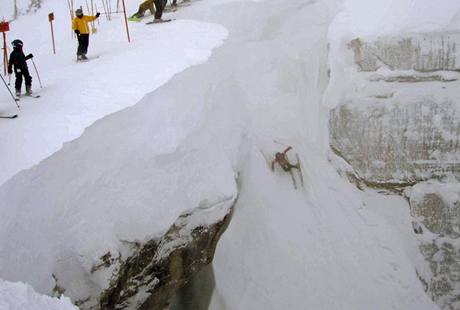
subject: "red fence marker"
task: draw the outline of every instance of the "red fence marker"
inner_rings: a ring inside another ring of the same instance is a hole
[[[53,48],[53,54],[56,54],[55,42],[54,33],[53,24],[54,18],[54,14],[52,11],[50,14],[49,12],[48,18],[50,23],[51,29],[52,44]]]
[[[3,37],[3,46],[4,54],[3,52],[4,71],[4,75],[8,74],[7,73],[8,61],[8,56],[6,38],[6,32],[8,32],[10,30],[9,25],[9,23],[4,21],[5,22],[0,22],[0,32],[2,33]]]

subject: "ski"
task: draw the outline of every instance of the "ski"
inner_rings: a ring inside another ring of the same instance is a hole
[[[154,21],[147,22],[146,25],[159,24],[167,23],[172,21],[176,19],[165,19],[158,22]]]
[[[23,96],[19,97],[21,98],[16,98],[16,101],[20,101],[22,97],[23,98],[29,97],[32,98],[37,99],[41,97],[40,95],[25,95]]]
[[[92,57],[87,58],[89,59],[82,60],[78,60],[77,58],[76,62],[79,63],[86,63],[92,60],[94,60],[100,58],[100,56],[94,56]]]
[[[13,119],[18,117],[18,114],[14,114],[16,115],[4,116],[0,115],[0,118],[5,119]]]

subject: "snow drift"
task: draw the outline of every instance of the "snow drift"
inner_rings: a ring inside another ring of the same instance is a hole
[[[35,292],[31,286],[23,283],[13,283],[1,280],[0,281],[0,309],[3,310],[78,310],[78,308],[72,305],[72,304],[68,298],[63,297],[59,299],[41,295]]]

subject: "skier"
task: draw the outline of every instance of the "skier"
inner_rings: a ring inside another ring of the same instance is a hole
[[[32,83],[32,78],[29,72],[26,60],[33,58],[32,54],[25,56],[23,49],[23,41],[17,39],[12,42],[13,50],[10,55],[8,67],[8,74],[12,75],[14,66],[15,78],[16,76],[15,85],[16,95],[18,98],[21,94],[21,90],[23,78],[25,79],[26,93],[28,95],[32,95],[32,89],[31,91]]]
[[[166,6],[167,2],[167,0],[154,0],[155,8],[155,12],[154,19],[153,23],[158,23],[167,22],[171,20],[163,20],[162,17],[163,11]]]
[[[139,5],[139,8],[137,12],[130,17],[130,20],[133,21],[138,21],[144,17],[146,11],[149,10],[152,16],[153,15],[155,14],[154,1],[155,0],[146,0]]]
[[[77,61],[85,60],[89,59],[86,56],[88,48],[89,42],[89,29],[88,22],[95,21],[100,15],[99,11],[95,16],[85,16],[82,9],[77,9],[75,13],[76,15],[72,22],[72,28],[76,34],[78,39]]]

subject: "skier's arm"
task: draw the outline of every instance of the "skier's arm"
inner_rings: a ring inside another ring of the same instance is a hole
[[[293,148],[290,146],[289,147],[285,149],[283,153],[285,154]]]
[[[33,58],[33,54],[30,54],[26,56],[25,59],[26,61]]]
[[[10,55],[9,61],[8,64],[8,74],[12,74],[12,67],[16,57],[15,58],[15,54],[13,51]]]
[[[76,31],[78,27],[77,28],[77,23],[76,19],[73,19],[72,22],[72,30]]]
[[[97,17],[95,16],[84,16],[84,18],[87,22],[91,22],[97,19]]]

